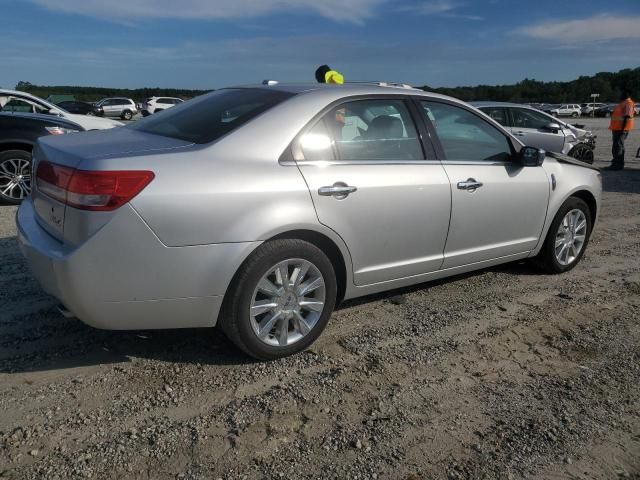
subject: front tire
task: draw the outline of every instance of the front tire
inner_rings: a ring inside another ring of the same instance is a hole
[[[551,274],[563,273],[573,269],[579,262],[583,256],[589,241],[592,229],[592,220],[589,207],[582,199],[575,197],[569,197],[558,211],[550,227],[544,244],[536,259],[536,263],[544,270]]]
[[[337,287],[335,272],[332,263],[321,250],[309,242],[293,239],[281,239],[265,243],[253,252],[236,273],[227,293],[219,323],[226,336],[239,348],[249,355],[260,360],[270,360],[294,354],[303,350],[315,341],[324,329],[335,306]]]
[[[12,204],[19,204],[31,192],[32,156],[30,152],[22,150],[10,150],[0,153],[0,201]]]
[[[585,144],[577,144],[569,153],[570,156],[588,164],[593,164],[594,160],[594,152],[592,148]]]

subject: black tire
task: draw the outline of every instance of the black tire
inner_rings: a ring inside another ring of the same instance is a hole
[[[572,269],[579,263],[587,248],[592,230],[592,220],[590,210],[588,206],[582,199],[575,197],[570,197],[565,201],[556,214],[547,234],[544,245],[535,260],[536,264],[545,271],[552,274],[564,273]],[[587,222],[586,229],[586,236],[585,241],[579,253],[573,261],[567,265],[563,265],[556,259],[555,248],[556,236],[561,223],[567,213],[574,209],[578,209],[582,211],[585,216]]]
[[[129,110],[125,110],[124,112],[123,110],[121,117],[125,120],[131,120],[133,116],[133,113]]]
[[[585,144],[577,144],[569,153],[570,156],[581,161],[589,164],[593,164],[594,160],[594,152],[592,148]]]
[[[579,114],[574,112],[571,116],[573,117],[571,118],[575,118],[579,117]]]
[[[0,153],[0,201],[12,204],[20,204],[29,192],[31,187],[32,159],[31,152],[23,150],[7,150]],[[11,188],[5,193],[4,192],[10,184],[15,182],[10,176],[16,166],[21,166],[19,174],[29,176],[29,180]]]
[[[335,305],[337,290],[336,277],[332,263],[324,253],[314,245],[305,241],[293,239],[280,239],[265,243],[253,252],[236,273],[225,298],[219,321],[219,325],[227,337],[240,349],[250,356],[260,360],[271,360],[287,356],[302,351],[317,339],[327,324]],[[249,313],[254,292],[260,279],[273,266],[287,259],[302,259],[311,262],[321,273],[325,283],[325,300],[323,309],[312,330],[295,343],[285,346],[272,346],[260,340],[252,327]]]

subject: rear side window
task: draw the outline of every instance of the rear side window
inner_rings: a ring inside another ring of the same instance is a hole
[[[344,161],[378,161],[423,160],[424,156],[414,123],[404,101],[391,100],[360,100],[342,104],[333,108],[307,133],[300,139],[300,145],[306,160],[329,160],[335,158]]]
[[[210,143],[238,128],[257,116],[294,95],[291,93],[274,90],[258,89],[224,89],[207,94],[164,111],[162,115],[146,117],[129,127],[140,131],[200,144]]]

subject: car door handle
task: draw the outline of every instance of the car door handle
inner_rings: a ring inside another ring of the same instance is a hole
[[[457,188],[461,190],[474,191],[478,188],[482,187],[484,183],[480,182],[479,182],[472,178],[467,179],[469,180],[459,182],[458,181]]]
[[[333,196],[337,198],[346,198],[348,195],[357,191],[357,187],[344,184],[345,183],[338,182],[331,186],[323,186],[318,189],[318,194],[322,196]]]

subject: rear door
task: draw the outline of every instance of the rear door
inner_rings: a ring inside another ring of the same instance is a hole
[[[416,109],[404,96],[364,98],[337,104],[330,108],[295,140],[293,147],[294,157],[309,187],[319,221],[339,234],[345,242],[352,257],[354,280],[357,285],[367,285],[417,275],[437,270],[441,267],[450,215],[451,199],[450,185],[444,170],[431,149],[424,154],[415,122]]]
[[[511,125],[510,129],[513,135],[517,137],[526,145],[554,152],[563,152],[565,141],[565,136],[562,129],[549,129],[550,124],[555,120],[542,113],[531,109],[519,108],[509,108],[511,120]]]
[[[538,243],[546,215],[549,195],[549,181],[543,167],[524,167],[514,161],[515,152],[508,136],[485,119],[460,105],[442,101],[427,101],[421,100],[425,117],[437,140],[443,164],[452,185],[451,223],[445,249],[443,268],[451,268],[499,258],[528,254]]]

